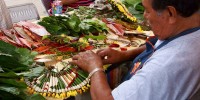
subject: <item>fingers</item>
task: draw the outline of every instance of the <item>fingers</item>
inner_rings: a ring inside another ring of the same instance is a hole
[[[87,51],[85,52],[81,52],[77,54],[72,57],[73,60],[76,60],[81,57],[84,56]]]
[[[109,52],[109,50],[107,49],[102,49],[104,50],[100,50],[97,52],[97,56],[98,55],[103,59],[106,57],[104,56],[108,56]]]
[[[81,52],[76,55],[75,54],[72,58],[72,63],[77,65],[81,62],[80,61],[84,60],[84,58],[87,58],[94,55],[95,53],[89,50],[85,52]]]
[[[111,61],[107,59],[102,59],[102,63],[105,65],[106,64],[110,64]]]
[[[102,66],[102,62],[100,57],[92,51],[85,51],[87,52],[82,52],[72,57],[72,61],[69,63],[74,64],[78,66],[84,70],[88,72],[89,72],[96,67],[100,67]]]
[[[68,63],[76,65],[78,64],[78,61],[77,60],[73,60]]]
[[[110,61],[109,58],[112,54],[111,55],[111,51],[109,47],[108,49],[100,50],[98,53],[99,56],[101,57],[103,64],[109,64]]]
[[[79,56],[80,55],[74,55],[72,58],[72,60],[77,60]]]

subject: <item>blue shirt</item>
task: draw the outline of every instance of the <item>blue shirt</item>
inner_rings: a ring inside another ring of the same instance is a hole
[[[115,100],[184,100],[191,97],[200,87],[200,30],[198,30],[194,32],[177,38],[173,40],[161,48],[155,51],[151,57],[144,63],[143,68],[136,72],[137,73],[128,80],[124,82],[112,91],[112,94]]]

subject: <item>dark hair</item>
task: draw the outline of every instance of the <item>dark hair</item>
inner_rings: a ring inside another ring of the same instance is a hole
[[[200,0],[152,0],[152,5],[153,9],[157,11],[161,11],[167,8],[167,6],[172,6],[177,10],[180,15],[184,17],[188,17],[195,13],[196,12],[200,9]]]

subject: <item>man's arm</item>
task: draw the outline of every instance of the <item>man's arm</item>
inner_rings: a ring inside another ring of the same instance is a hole
[[[92,98],[92,100],[113,100],[113,95],[112,97],[111,91],[112,91],[108,84],[108,82],[107,82],[105,73],[103,71],[99,71],[94,74],[93,75],[91,78],[91,87],[90,91]]]
[[[138,55],[146,49],[146,46],[144,45],[142,46],[132,50],[124,51],[120,51],[109,48],[97,51],[97,54],[102,58],[103,64],[108,64],[119,63],[125,61],[131,60],[138,56]]]
[[[75,3],[80,0],[61,0],[63,5],[68,5],[74,3]]]

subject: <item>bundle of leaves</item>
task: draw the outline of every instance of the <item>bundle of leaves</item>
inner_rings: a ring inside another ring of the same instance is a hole
[[[107,31],[107,28],[105,24],[99,20],[95,19],[96,20],[90,19],[86,19],[81,21],[79,17],[76,15],[74,14],[67,17],[65,16],[51,16],[43,18],[38,24],[39,24],[45,27],[48,32],[52,34],[50,35],[59,35],[64,34],[70,36],[79,36],[84,34],[85,35],[90,34],[88,33],[93,33]]]
[[[80,32],[80,28],[78,26],[81,22],[79,18],[76,16],[73,15],[69,17],[65,16],[53,16],[45,17],[39,22],[37,23],[40,24],[42,27],[43,25],[50,34],[51,32],[51,35],[59,35],[63,34],[70,35],[75,35],[79,33]]]
[[[23,80],[23,76],[21,75],[17,75],[16,72],[21,72],[28,71],[30,67],[33,63],[33,56],[34,58],[37,53],[36,52],[32,52],[27,49],[21,48],[17,48],[12,45],[9,44],[2,41],[0,41],[0,99],[3,100],[18,100],[31,99],[33,100],[38,98],[41,100],[45,99],[41,96],[37,94],[33,95],[30,95],[26,94],[25,90],[27,86]]]
[[[37,53],[38,52],[31,52],[30,50],[23,48],[18,48],[14,46],[9,44],[2,41],[0,41],[0,65],[5,72],[13,71],[14,72],[20,72],[29,70],[31,65],[33,64],[33,59]]]

